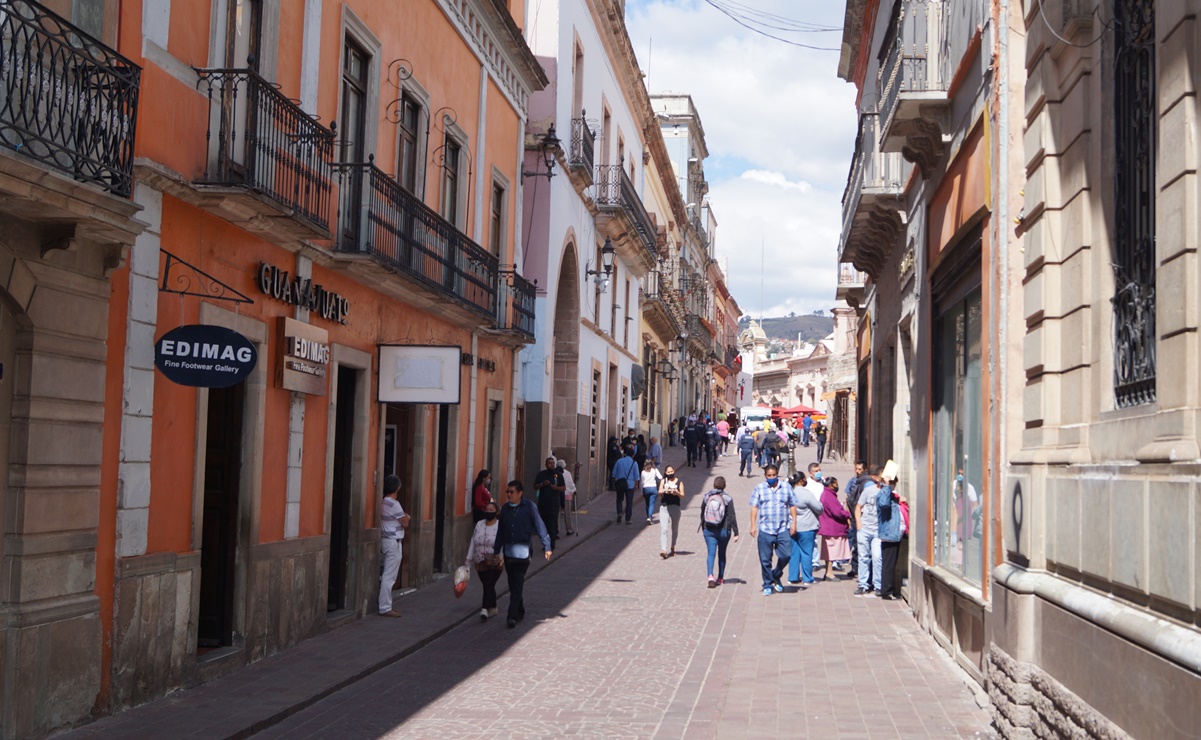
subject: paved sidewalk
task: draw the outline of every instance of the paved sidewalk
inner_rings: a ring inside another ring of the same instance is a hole
[[[400,619],[386,619],[370,615],[311,639],[295,647],[197,687],[181,691],[122,713],[101,719],[59,737],[72,738],[128,738],[171,737],[242,738],[276,724],[289,715],[414,653],[466,621],[478,621],[481,592],[474,575],[468,590],[460,600],[453,597],[450,578],[444,578],[398,598],[395,604],[404,616]],[[562,557],[611,524],[612,493],[605,493],[583,508],[577,518],[577,535],[560,537],[551,563],[535,557],[529,577],[559,565]],[[498,582],[498,595],[508,595],[504,577]]]
[[[737,477],[737,457],[720,458],[714,469],[680,467],[687,493],[675,558],[659,558],[659,526],[611,524],[612,493],[594,500],[580,527],[588,533],[535,572],[527,587],[527,620],[511,630],[498,618],[481,623],[475,615],[479,589],[474,582],[463,599],[455,602],[445,581],[401,600],[404,620],[364,619],[230,676],[78,730],[75,735],[241,737],[253,731],[279,738],[553,738],[721,738],[766,737],[868,738],[993,736],[986,710],[977,705],[972,685],[914,621],[905,603],[853,598],[854,583],[839,580],[764,598],[759,591],[757,554],[749,536],[731,546],[726,586],[706,589],[703,540],[698,533],[699,496],[717,473],[727,477],[744,533],[749,529],[747,499],[760,474],[751,480]],[[666,450],[669,462],[683,457],[679,447]],[[824,466],[826,474],[845,474],[840,466]]]

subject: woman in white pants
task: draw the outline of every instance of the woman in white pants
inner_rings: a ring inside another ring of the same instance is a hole
[[[565,484],[565,489],[561,503],[561,512],[564,519],[566,535],[576,534],[574,503],[574,498],[577,488],[572,473],[567,469],[565,459],[556,459],[556,466],[562,473]]]
[[[661,538],[661,558],[666,559],[674,555],[679,530],[680,508],[685,493],[683,483],[677,478],[674,466],[668,465],[665,470],[665,476],[660,486],[659,495]]]

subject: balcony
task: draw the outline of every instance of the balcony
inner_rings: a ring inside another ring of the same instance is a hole
[[[498,285],[496,331],[503,335],[510,335],[521,344],[532,343],[535,338],[535,303],[536,299],[535,284],[518,274],[515,268],[505,268],[500,270],[501,279]]]
[[[621,258],[640,276],[655,268],[657,261],[657,230],[626,171],[619,165],[602,165],[597,167],[596,190],[595,201],[599,209],[596,221],[598,228],[612,240]]]
[[[571,135],[568,166],[568,175],[579,191],[594,185],[594,172],[595,134],[591,129],[585,117],[585,112],[581,110],[581,117],[572,119],[571,126]]]
[[[839,261],[854,263],[858,268],[877,275],[891,253],[903,225],[904,201],[904,186],[913,165],[904,161],[899,153],[880,152],[878,148],[879,115],[865,114],[860,117],[860,129],[856,143],[856,150],[843,198],[843,219]]]
[[[42,235],[51,243],[64,245],[78,236],[111,245],[130,245],[142,226],[132,219],[140,208],[128,199],[132,191],[134,144],[141,68],[39,4],[22,0],[0,0],[0,172],[0,209],[6,216],[47,225]],[[119,249],[106,255],[106,264],[120,261]]]
[[[852,308],[858,308],[862,303],[865,296],[866,274],[849,264],[840,264],[839,276],[836,299],[846,301]]]
[[[949,80],[937,56],[942,47],[942,5],[921,0],[903,0],[899,7],[899,14],[890,33],[887,58],[880,69],[878,85],[881,92],[881,103],[879,108],[882,151],[899,152],[920,168],[924,178],[943,155],[946,139],[950,132],[948,86]]]
[[[474,328],[491,323],[497,316],[498,260],[371,163],[339,163],[332,166],[339,192],[335,244],[336,255],[357,279],[414,306],[433,311],[464,327]],[[525,286],[518,290],[512,329],[516,331],[532,330],[532,299],[520,294]]]
[[[283,243],[329,238],[334,135],[280,92],[277,87],[250,69],[198,69],[201,89],[207,94],[209,106],[206,170],[196,184],[202,194],[199,204],[237,225]]]
[[[711,355],[713,340],[715,335],[709,323],[702,317],[694,312],[686,315],[685,328],[688,333],[687,346],[689,353],[698,358],[707,359]]]
[[[661,270],[653,270],[644,277],[641,289],[641,310],[643,319],[653,332],[668,341],[674,339],[679,335],[681,327],[675,316],[671,299],[672,292],[667,278]]]

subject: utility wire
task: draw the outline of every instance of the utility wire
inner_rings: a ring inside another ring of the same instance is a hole
[[[790,18],[761,10],[734,0],[715,0],[716,3],[745,19],[777,30],[804,33],[821,33],[842,31],[840,27],[820,25]]]
[[[842,51],[836,47],[823,47],[795,41],[775,35],[753,25],[754,21],[738,15],[713,0],[703,0],[709,5],[725,15],[739,25],[755,33],[792,46],[814,50],[825,51]]]

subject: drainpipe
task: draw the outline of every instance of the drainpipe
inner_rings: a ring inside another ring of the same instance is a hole
[[[519,393],[520,373],[520,355],[523,348],[519,346],[511,350],[511,362],[512,366],[511,377],[510,403],[509,436],[507,462],[508,468],[505,482],[514,479],[516,472],[515,457],[516,453],[517,409]]]
[[[479,329],[472,331],[471,340],[472,363],[470,373],[469,396],[469,423],[466,466],[468,487],[477,471],[474,467],[478,417],[478,369]],[[471,501],[471,491],[466,497],[466,513],[470,513]]]
[[[992,333],[999,341],[997,353],[998,375],[996,410],[1003,414],[1009,396],[1007,343],[1008,339],[1009,267],[1009,246],[1007,238],[1010,229],[1009,220],[1009,128],[1008,123],[1010,99],[1009,88],[1009,52],[1008,48],[1009,0],[994,0],[999,8],[994,26],[997,37],[996,51],[997,121],[997,220],[996,224],[997,240],[994,254],[998,255],[996,273],[998,284],[998,310],[990,319]],[[998,492],[1002,492],[1002,496],[993,497],[993,501],[1000,507],[1003,494],[1004,472],[1008,467],[1008,424],[1002,415],[997,449],[998,457],[995,472]],[[1000,536],[1002,543],[1004,534],[994,526],[994,534]],[[997,521],[999,512],[990,512],[992,520]],[[992,542],[990,536],[990,548],[996,551],[998,543]]]

